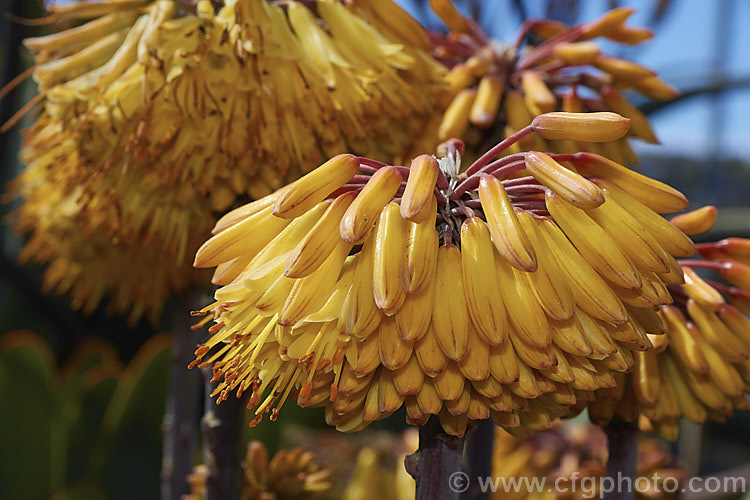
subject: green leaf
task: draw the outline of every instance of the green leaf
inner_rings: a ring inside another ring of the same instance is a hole
[[[85,479],[94,479],[93,471],[90,470],[91,455],[101,437],[101,429],[105,413],[118,384],[118,378],[122,371],[115,349],[109,344],[99,339],[92,338],[83,340],[63,370],[66,374],[58,401],[61,406],[61,411],[67,455],[66,482],[74,482]]]
[[[107,496],[102,487],[92,482],[79,482],[65,488],[64,490],[58,491],[52,496],[50,500],[107,500]]]
[[[0,498],[47,499],[52,491],[52,478],[59,475],[54,469],[57,463],[53,442],[55,418],[51,395],[53,388],[53,358],[46,344],[35,335],[27,332],[15,332],[3,336],[0,343],[0,400],[2,404],[0,411],[0,478]]]
[[[164,413],[170,364],[169,336],[162,334],[149,340],[140,350],[123,375],[105,415],[103,425],[103,438],[96,449],[95,465],[109,498],[114,499],[151,498],[157,496],[159,491],[162,447],[161,425]]]

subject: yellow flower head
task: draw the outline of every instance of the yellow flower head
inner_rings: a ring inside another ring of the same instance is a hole
[[[514,43],[499,43],[488,39],[478,26],[458,13],[449,0],[435,0],[430,4],[452,32],[432,37],[435,58],[451,68],[446,77],[448,103],[441,120],[435,120],[428,134],[437,134],[440,140],[460,137],[473,149],[484,150],[487,138],[494,141],[498,134],[510,135],[528,125],[535,116],[554,111],[577,112],[613,111],[631,119],[630,136],[649,142],[658,142],[645,116],[625,100],[619,91],[631,88],[653,99],[673,99],[677,92],[662,80],[650,69],[629,61],[605,55],[593,39],[603,37],[616,42],[634,45],[650,39],[654,34],[648,29],[628,26],[625,22],[634,11],[630,8],[615,8],[597,20],[569,27],[559,22],[543,19],[531,19],[524,23]],[[523,150],[542,150],[569,153],[584,150],[602,154],[622,164],[637,163],[637,158],[630,148],[626,138],[600,144],[580,143],[567,140],[546,140],[532,136],[520,141],[517,147]],[[542,40],[533,46],[529,40]]]
[[[414,159],[409,169],[351,155],[339,155],[287,187],[224,216],[196,255],[196,267],[215,267],[216,301],[202,310],[215,320],[210,340],[198,349],[195,364],[213,365],[219,399],[248,390],[258,419],[273,406],[272,419],[292,390],[299,388],[298,403],[304,406],[326,405],[328,421],[344,432],[357,430],[405,405],[409,422],[419,424],[438,413],[446,432],[462,436],[469,420],[489,418],[506,427],[542,428],[597,389],[615,386],[615,373],[633,368],[631,349],[648,349],[650,325],[638,319],[647,311],[672,301],[666,285],[682,282],[682,272],[674,257],[694,254],[694,245],[685,235],[656,213],[678,211],[688,204],[680,192],[592,153],[561,155],[530,152],[494,158],[522,136],[538,128],[541,134],[567,127],[570,136],[606,140],[623,136],[625,119],[604,115],[547,115],[494,148],[464,170],[460,163],[461,145],[454,141],[443,146],[441,159],[423,155]]]

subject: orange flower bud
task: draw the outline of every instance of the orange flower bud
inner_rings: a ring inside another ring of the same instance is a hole
[[[726,262],[719,271],[720,275],[731,283],[747,291],[750,291],[750,266],[736,262]]]
[[[460,63],[456,65],[446,74],[445,79],[450,94],[454,95],[460,91],[470,86],[474,78],[468,66],[464,63]]]
[[[750,265],[750,239],[735,237],[722,240],[717,243],[717,247],[721,250],[722,254],[732,259],[739,260]]]
[[[717,210],[715,206],[710,205],[689,212],[672,217],[669,221],[687,235],[696,235],[704,233],[713,227],[717,217]]]

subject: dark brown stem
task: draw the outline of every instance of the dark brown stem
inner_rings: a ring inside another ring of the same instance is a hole
[[[432,416],[426,424],[419,428],[419,449],[413,454],[406,457],[405,462],[407,471],[416,479],[416,491],[415,500],[458,500],[460,494],[467,485],[468,476],[463,474],[462,467],[464,439],[445,434],[437,416]]]
[[[188,365],[194,357],[193,352],[198,341],[190,328],[192,321],[189,312],[200,306],[199,293],[189,291],[178,298],[172,321],[172,362],[170,378],[170,390],[167,408],[162,427],[164,438],[161,481],[161,494],[163,500],[179,500],[191,491],[185,477],[193,470],[193,454],[196,448],[196,435],[200,395],[201,376],[197,371],[188,370]]]
[[[206,393],[205,400],[205,410],[202,422],[202,427],[204,443],[204,462],[208,472],[206,480],[206,500],[216,500],[239,499],[242,485],[242,471],[241,467],[243,436],[243,417],[245,409],[245,398],[238,398],[233,394],[217,405],[211,394],[216,387],[210,383],[212,374],[210,369],[203,369]]]
[[[603,498],[607,500],[632,500],[634,496],[634,485],[637,465],[639,432],[636,426],[632,423],[614,419],[605,429],[608,439],[608,445],[609,455],[606,472],[608,489]]]
[[[479,478],[488,478],[492,476],[492,459],[494,439],[496,425],[489,419],[479,421],[474,430],[467,436],[466,443],[466,462],[470,479],[470,488],[465,492],[461,494],[461,500],[484,500],[489,499],[491,495],[489,489],[481,490],[480,485]]]

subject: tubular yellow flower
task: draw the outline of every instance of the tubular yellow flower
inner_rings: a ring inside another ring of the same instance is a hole
[[[196,262],[211,266],[242,259],[231,277],[222,269],[223,287],[216,292],[216,301],[203,309],[204,323],[214,319],[211,339],[197,349],[195,365],[213,366],[219,399],[251,389],[250,406],[258,417],[269,410],[273,419],[286,398],[295,393],[300,406],[325,405],[328,422],[344,432],[357,431],[406,405],[408,422],[421,425],[436,414],[448,434],[463,435],[470,420],[487,417],[508,428],[538,429],[593,398],[592,391],[615,387],[618,375],[635,367],[632,351],[652,348],[648,335],[659,318],[648,312],[673,301],[666,284],[681,276],[668,265],[675,259],[653,235],[655,224],[645,226],[640,219],[661,218],[646,206],[635,216],[627,215],[633,198],[615,197],[575,171],[585,156],[550,154],[545,157],[558,165],[545,174],[523,174],[541,153],[519,153],[492,160],[525,134],[533,133],[530,127],[492,149],[463,172],[457,141],[441,145],[445,156],[435,161],[420,157],[408,168],[357,157],[358,172],[320,189],[315,170],[295,183],[294,193],[316,192],[315,207],[284,220],[260,202],[229,215],[198,253]],[[553,193],[564,186],[575,192],[598,193],[602,198],[580,209]],[[289,262],[298,262],[305,246],[313,241],[326,241],[326,250],[305,262],[304,274],[289,273]],[[403,217],[416,207],[431,214],[417,222]],[[641,256],[643,241],[651,245],[650,260]]]

